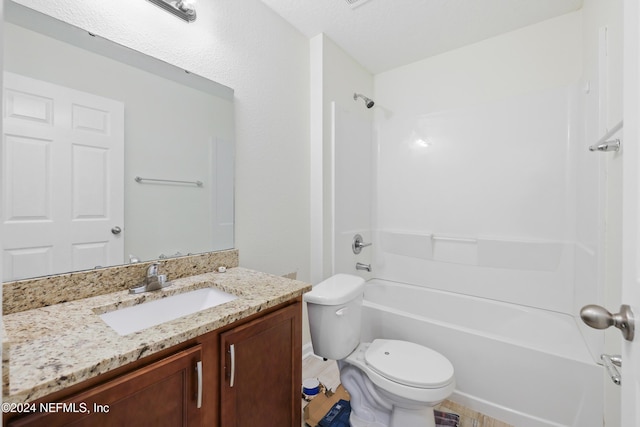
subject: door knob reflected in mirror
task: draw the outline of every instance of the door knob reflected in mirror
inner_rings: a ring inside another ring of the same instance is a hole
[[[613,314],[601,306],[591,304],[583,307],[580,312],[580,315],[584,323],[593,328],[598,329],[605,329],[613,325],[621,331],[626,341],[632,341],[634,337],[634,318],[633,313],[628,305],[621,305],[619,313]]]

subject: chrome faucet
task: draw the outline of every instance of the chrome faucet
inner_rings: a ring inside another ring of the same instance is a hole
[[[366,264],[358,262],[356,264],[356,270],[361,270],[369,272],[371,272],[371,264]]]
[[[158,290],[170,285],[170,282],[166,282],[166,275],[158,274],[160,263],[153,263],[148,267],[145,279],[144,280],[141,285],[130,289],[129,292],[133,294],[145,292]]]

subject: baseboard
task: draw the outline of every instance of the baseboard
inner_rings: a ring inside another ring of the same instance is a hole
[[[302,358],[305,359],[306,357],[314,355],[313,351],[312,344],[313,343],[309,342],[305,344],[304,344],[302,348]]]

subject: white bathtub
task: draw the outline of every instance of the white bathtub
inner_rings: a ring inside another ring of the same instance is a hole
[[[473,409],[518,427],[566,426],[577,427],[603,427],[603,369],[591,358],[573,317],[564,314],[377,279],[367,281],[364,300],[362,339],[368,341],[374,338],[391,338],[409,340],[429,347],[441,353],[451,361],[455,369],[457,388],[451,399]]]

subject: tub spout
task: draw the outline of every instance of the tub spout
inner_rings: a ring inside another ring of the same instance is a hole
[[[371,264],[366,264],[358,262],[357,264],[356,262],[356,270],[361,270],[371,272]]]

